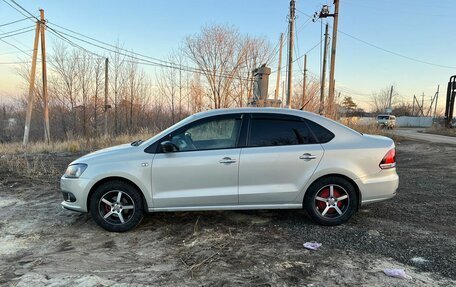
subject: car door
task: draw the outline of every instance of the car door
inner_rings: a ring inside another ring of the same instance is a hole
[[[244,205],[278,204],[295,203],[299,193],[315,171],[324,153],[323,149],[310,131],[304,119],[295,116],[268,114],[252,113],[250,121],[246,147],[241,150],[239,177],[239,204]]]
[[[242,122],[242,114],[229,114],[210,117],[193,122],[166,136],[160,141],[171,141],[175,147],[175,152],[158,152],[155,156],[152,163],[152,186],[154,205],[158,208],[218,206],[238,205],[238,174],[240,151],[238,143]]]

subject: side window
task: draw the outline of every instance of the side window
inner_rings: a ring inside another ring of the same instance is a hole
[[[254,147],[263,146],[271,146],[294,145],[307,144],[314,143],[314,139],[310,133],[305,122],[300,120],[284,119],[253,118],[251,120],[249,142],[248,146]]]
[[[219,149],[232,148],[236,147],[237,140],[241,124],[241,119],[228,119],[215,119],[211,121],[206,121],[200,124],[198,124],[172,137],[171,141],[175,144],[179,151],[189,151],[202,150]]]
[[[309,127],[310,128],[317,139],[319,143],[326,143],[333,139],[334,138],[334,134],[325,128],[318,124],[312,121],[308,120],[306,120],[307,123]]]

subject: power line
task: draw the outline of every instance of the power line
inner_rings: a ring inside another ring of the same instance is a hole
[[[60,38],[62,38],[71,45],[80,49],[82,49],[86,52],[101,58],[102,56],[96,53],[86,49],[83,47],[77,44],[65,37],[60,34],[62,34],[78,39],[78,40],[97,47],[122,56],[133,59],[137,61],[136,63],[145,65],[156,66],[184,71],[193,73],[197,73],[202,75],[206,75],[210,71],[202,70],[182,65],[176,66],[171,64],[159,63],[145,59],[135,56],[136,53],[128,54],[101,46],[97,44],[92,43],[83,39],[78,38],[56,30],[50,27],[48,27],[53,34]],[[220,73],[215,76],[226,78],[239,78],[234,75],[229,75]],[[243,80],[253,80],[248,78],[240,78]]]
[[[98,58],[106,58],[96,53],[86,49],[83,47],[75,43],[59,33],[59,32],[54,30],[54,29],[48,27],[50,32],[54,35],[60,39],[61,39],[70,44],[72,47],[80,49]]]
[[[2,36],[6,34],[9,34],[21,31],[32,28],[34,28],[34,26],[26,26],[28,27],[24,27],[19,29],[13,30],[6,32],[4,32],[0,33],[0,36]]]
[[[377,45],[373,44],[361,39],[346,33],[340,30],[338,30],[338,32],[358,41],[375,48],[380,50],[394,55],[400,57],[413,61],[421,63],[438,67],[453,69],[456,69],[456,66],[450,66],[438,64],[422,60],[412,57],[401,54],[381,47]]]
[[[0,65],[9,65],[24,64],[31,64],[31,61],[16,61],[14,62],[0,62]],[[39,62],[40,62],[40,60],[36,60]]]
[[[8,42],[9,41],[5,41],[5,40],[0,38],[0,42],[1,41],[15,48],[19,51],[28,56],[30,56],[30,54],[26,52],[22,49],[13,44]]]
[[[300,56],[293,60],[293,63],[300,60],[301,59],[307,54],[308,54],[312,51],[317,47],[320,45],[321,41],[320,41],[311,48],[304,53]],[[275,70],[271,72],[271,74],[276,72],[278,70]],[[286,65],[284,65],[281,67],[282,69],[286,67]],[[317,75],[318,77],[320,76],[318,75]],[[293,71],[295,71],[294,69]]]
[[[18,7],[21,9],[22,10],[20,10],[7,1],[5,0],[1,0],[5,3],[18,12],[24,16],[28,19],[33,18],[39,21],[39,19],[31,13],[28,11],[14,0],[8,0],[13,3]],[[25,15],[24,12],[26,13],[30,16]],[[21,11],[25,11],[23,12]]]
[[[198,74],[206,75],[208,71],[168,61],[152,57],[132,51],[127,50],[123,48],[101,41],[78,32],[68,29],[64,27],[51,22],[47,22],[50,24],[85,38],[109,47],[112,47],[113,49],[101,46],[92,42],[58,30],[47,25],[47,27],[56,33],[60,36],[64,35],[77,40],[101,49],[140,61],[147,62],[141,64],[154,65],[167,68],[171,68],[189,72],[200,73]],[[220,74],[216,76],[227,78],[234,78],[235,76],[227,74]],[[125,51],[127,54],[120,52],[121,51]],[[87,51],[87,49],[83,48],[78,45],[78,46]],[[246,80],[251,80],[247,78],[243,78]],[[146,60],[142,58],[150,59],[151,60]],[[70,41],[65,37],[66,41]]]
[[[267,64],[272,62],[275,61],[275,60],[278,55],[280,48],[280,39],[279,37],[278,41],[270,55],[268,57],[266,63]],[[281,33],[285,35],[284,36],[283,41],[287,41],[288,37],[287,28],[285,28],[285,30]]]
[[[171,68],[206,75],[210,71],[203,70],[199,70],[196,68],[179,65],[178,64],[155,58],[145,55],[126,50],[122,48],[101,41],[55,24],[51,24],[91,40],[110,47],[114,47],[117,51],[94,43],[63,32],[55,29],[46,25],[50,32],[67,42],[74,47],[76,47],[96,56],[102,57],[96,53],[89,50],[77,44],[65,37],[66,36],[73,38],[85,43],[99,48],[105,50],[137,60],[144,64],[159,66],[167,68]],[[14,3],[19,9],[9,3],[5,0],[2,1],[7,4],[14,9],[23,15],[27,17],[24,12],[34,18],[38,21],[41,21],[14,0],[10,0],[10,2]],[[227,78],[234,78],[234,75],[221,74],[215,76]],[[121,53],[120,50],[129,52],[129,54]],[[154,60],[155,62],[141,58],[146,58]],[[244,80],[252,80],[247,78]]]
[[[9,52],[1,53],[0,56],[6,55],[13,54],[21,53],[23,51],[13,51]],[[30,52],[34,50],[29,50],[29,52]]]
[[[32,28],[31,29],[24,31],[11,34],[6,35],[5,36],[1,36],[2,35],[3,35],[5,34],[1,34],[0,36],[2,37],[0,37],[0,39],[2,39],[15,36],[22,34],[24,34],[35,30],[36,29]]]
[[[2,27],[10,25],[21,22],[30,18],[31,17],[27,17],[14,21],[2,24],[0,24],[0,27]]]
[[[138,56],[161,62],[175,64],[167,61],[151,57],[146,55],[131,51],[125,49],[109,43],[101,41],[92,37],[83,34],[54,23],[52,22],[48,22],[48,24],[50,24],[59,28],[90,40],[109,47],[129,53],[134,54]],[[60,33],[69,37],[71,37],[80,41],[86,42],[86,43],[97,47],[102,49],[106,49],[106,48],[89,42],[89,41],[84,40],[64,32],[60,31]],[[49,25],[46,26],[49,27]],[[108,50],[111,51],[113,50]]]
[[[339,29],[337,29],[338,32],[353,39],[363,43],[367,45],[377,49],[383,51],[399,57],[420,63],[434,66],[443,68],[456,69],[456,66],[451,66],[443,65],[426,61],[422,60],[412,57],[399,53],[393,51],[379,46],[375,44],[368,42],[357,37],[344,32]],[[295,10],[309,18],[313,18],[314,17],[310,15],[297,9]]]
[[[117,51],[91,42],[69,34],[57,30],[51,27],[47,26],[51,33],[55,34],[59,37],[63,39],[72,45],[84,50],[87,52],[99,57],[102,57],[96,53],[86,49],[65,37],[66,36],[73,38],[85,43],[107,51],[133,59],[137,60],[139,64],[149,65],[175,69],[188,72],[197,73],[202,75],[206,75],[211,71],[203,70],[199,69],[162,60],[156,59],[162,63],[141,58],[141,57],[155,59],[151,57],[132,52],[128,52],[129,54],[124,53],[119,50],[126,51],[128,50],[116,47]],[[223,78],[239,78],[237,76],[221,73],[215,75]],[[252,79],[246,78],[240,78],[247,81]],[[134,55],[136,55],[142,56],[140,57]]]

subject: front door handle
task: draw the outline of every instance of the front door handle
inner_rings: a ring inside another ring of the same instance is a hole
[[[299,157],[299,159],[308,160],[316,159],[317,157],[314,155],[309,154],[311,153],[305,153]]]
[[[236,159],[232,159],[229,157],[225,157],[218,162],[224,164],[229,164],[237,162],[236,161]]]

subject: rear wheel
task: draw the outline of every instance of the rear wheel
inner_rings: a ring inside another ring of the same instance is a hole
[[[99,186],[95,191],[91,197],[90,206],[90,211],[94,220],[98,225],[111,232],[125,232],[135,227],[139,224],[143,217],[144,212],[143,207],[142,196],[136,188],[127,183],[120,181],[110,181]]]
[[[311,185],[307,191],[306,194],[303,205],[310,217],[316,222],[322,225],[332,226],[342,224],[349,220],[356,210],[358,203],[358,197],[355,187],[348,181],[340,177],[331,176],[318,180]]]

